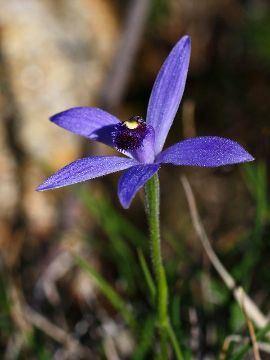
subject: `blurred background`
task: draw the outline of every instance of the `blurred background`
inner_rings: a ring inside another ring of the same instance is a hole
[[[164,166],[161,171],[161,219],[162,243],[170,291],[170,311],[173,324],[184,348],[186,359],[218,359],[227,338],[236,334],[242,339],[248,338],[247,322],[243,312],[210,263],[193,228],[187,203],[180,179],[180,174],[186,174],[194,191],[203,223],[216,252],[237,283],[244,287],[264,315],[270,312],[270,278],[269,265],[270,243],[270,208],[268,194],[268,173],[270,145],[270,6],[267,0],[26,0],[0,0],[0,273],[0,359],[153,359],[153,340],[155,335],[153,309],[138,254],[141,249],[150,267],[143,193],[137,195],[129,211],[122,210],[116,195],[118,174],[78,185],[39,194],[34,190],[45,178],[66,164],[84,155],[113,154],[113,150],[101,144],[91,143],[50,123],[47,117],[73,106],[99,106],[124,120],[134,115],[145,115],[152,84],[164,59],[181,36],[189,34],[192,40],[191,63],[184,97],[166,145],[195,135],[215,135],[232,138],[242,144],[257,160],[251,164],[211,169],[185,168]],[[94,268],[135,311],[141,329],[140,334],[134,334],[94,280]],[[83,256],[91,266],[90,273],[74,260],[74,254]],[[264,358],[270,359],[269,345],[265,341]]]

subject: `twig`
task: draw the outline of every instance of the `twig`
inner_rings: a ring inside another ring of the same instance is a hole
[[[243,298],[242,302],[242,306],[243,312],[244,313],[248,328],[252,345],[252,346],[254,357],[255,360],[261,360],[259,349],[255,333],[253,324],[248,315],[246,311],[244,300]]]
[[[61,250],[49,264],[38,280],[36,286],[36,291],[44,291],[45,296],[51,304],[55,306],[60,304],[61,300],[57,287],[57,281],[63,277],[67,273],[69,272],[74,265],[74,260],[70,253],[61,249]]]
[[[250,341],[251,340],[247,337],[243,337],[239,335],[233,334],[234,335],[229,335],[229,336],[225,338],[219,358],[219,360],[226,360],[227,358],[227,353],[229,349],[229,347],[232,342],[242,344],[248,344]],[[257,341],[257,345],[259,350],[262,352],[269,353],[270,355],[270,345],[264,342],[261,342]]]
[[[226,285],[233,293],[235,298],[240,306],[244,300],[246,312],[249,318],[255,323],[258,328],[264,328],[268,324],[268,320],[256,305],[253,301],[244,291],[240,286],[237,286],[235,281],[233,278],[223,265],[215,253],[212,247],[208,237],[202,224],[199,216],[194,196],[190,185],[188,180],[185,176],[181,176],[181,181],[185,192],[189,207],[192,221],[195,230],[201,242],[203,247],[207,254],[212,264]]]
[[[258,347],[260,350],[260,351],[270,354],[270,345],[268,343],[262,342],[257,342],[258,346]]]
[[[74,354],[75,352],[77,356],[91,356],[92,352],[88,348],[83,346],[70,334],[61,328],[57,326],[51,322],[46,318],[39,313],[35,311],[26,304],[22,307],[24,307],[24,312],[26,320],[33,326],[37,328],[43,332],[57,342],[61,344],[69,351]]]
[[[232,354],[231,359],[232,360],[242,360],[246,354],[250,351],[251,346],[250,343],[250,338],[241,348],[238,352]],[[270,326],[270,322],[269,322],[266,327],[257,331],[256,336],[257,340],[261,340],[265,338],[265,336],[268,336],[269,338]],[[260,345],[260,349],[263,351],[262,347]],[[260,342],[259,344],[261,344]]]
[[[3,359],[6,360],[13,360],[18,358],[23,345],[25,341],[25,339],[22,333],[18,331],[16,331],[8,340],[4,355],[3,354]]]
[[[226,337],[223,343],[222,349],[219,358],[219,360],[226,360],[228,351],[231,343],[233,342],[237,343],[241,343],[245,341],[249,341],[245,338],[243,338],[239,335],[230,335]]]
[[[132,0],[127,13],[122,36],[120,40],[119,48],[115,57],[110,75],[105,85],[103,93],[101,96],[101,101],[103,106],[110,109],[119,105],[122,99],[129,77],[131,69],[135,59],[135,56],[139,47],[149,12],[151,1],[149,0]]]
[[[108,360],[120,360],[113,340],[112,337],[106,337],[104,341],[104,351]]]
[[[52,323],[46,318],[42,315],[37,312],[27,305],[23,296],[16,285],[15,278],[8,273],[9,281],[9,293],[11,302],[12,316],[20,334],[22,334],[23,339],[27,335],[31,333],[34,326],[40,330],[55,341],[61,344],[69,355],[71,354],[77,357],[78,359],[87,357],[88,359],[93,355],[90,349],[86,347],[81,345],[73,336],[66,331]],[[6,351],[7,356],[9,354],[8,349]]]

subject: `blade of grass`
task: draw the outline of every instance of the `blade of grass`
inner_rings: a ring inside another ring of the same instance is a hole
[[[247,241],[245,245],[245,249],[248,253],[252,253],[252,257],[243,257],[241,261],[236,266],[236,273],[239,272],[240,274],[245,273],[245,288],[250,288],[253,277],[262,255],[264,242],[263,239],[265,231],[264,230],[266,225],[269,221],[270,217],[270,206],[268,198],[268,188],[267,170],[265,162],[259,162],[256,164],[246,164],[242,167],[244,180],[251,195],[255,203],[255,214],[252,227]]]
[[[100,226],[110,241],[109,241],[108,245],[111,249],[102,256],[107,256],[116,265],[118,273],[127,286],[128,290],[131,295],[135,290],[136,278],[138,278],[137,266],[137,260],[133,250],[131,247],[132,242],[129,242],[129,237],[125,237],[121,227],[119,224],[119,217],[113,207],[103,198],[98,200],[85,189],[81,189],[79,192],[79,196],[82,202]],[[132,228],[130,235],[134,232]]]
[[[82,258],[76,255],[75,259],[79,267],[87,272],[91,277],[99,289],[103,294],[115,308],[119,312],[130,327],[134,330],[137,328],[135,319],[132,312],[130,310],[123,299],[120,296],[110,285],[96,270],[94,270],[88,262]]]
[[[177,338],[173,329],[170,323],[171,322],[168,322],[167,329],[168,334],[174,350],[175,351],[176,359],[179,360],[184,360],[184,358],[180,348],[179,345]]]
[[[156,319],[151,316],[146,319],[146,320],[142,329],[139,341],[136,347],[135,353],[134,354],[132,358],[134,360],[140,360],[145,359],[148,351],[152,348],[155,329],[156,323]]]
[[[267,173],[266,166],[264,162],[260,162],[256,165],[246,164],[243,168],[244,179],[251,194],[256,202],[256,212],[255,223],[256,227],[260,228],[268,217],[269,216],[270,208],[268,201],[267,190]]]
[[[172,325],[175,330],[180,332],[180,317],[181,319],[180,310],[180,298],[179,294],[177,294],[173,296],[171,303],[171,317]]]
[[[146,236],[135,226],[127,219],[115,210],[108,200],[104,198],[98,200],[88,192],[85,188],[81,187],[79,192],[79,196],[82,202],[100,224],[103,226],[105,221],[107,225],[108,224],[114,223],[114,229],[117,233],[127,237],[127,240],[133,245],[137,247],[143,247],[147,240]]]
[[[139,260],[144,276],[150,293],[152,304],[156,303],[155,302],[156,292],[156,288],[151,273],[141,249],[137,249],[138,256]]]

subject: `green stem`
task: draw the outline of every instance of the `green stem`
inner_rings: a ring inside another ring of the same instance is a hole
[[[176,336],[169,320],[168,311],[168,292],[166,275],[162,260],[160,237],[160,228],[159,215],[160,207],[159,184],[159,179],[157,173],[145,184],[146,202],[146,209],[148,217],[150,232],[150,248],[156,281],[156,304],[158,316],[158,323],[161,346],[161,360],[168,360],[168,336],[172,344],[177,360],[182,360],[184,359]]]
[[[168,325],[168,312],[167,308],[168,302],[168,297],[167,284],[165,272],[163,265],[161,253],[160,238],[159,215],[159,182],[158,175],[154,175],[145,185],[146,199],[146,210],[147,212],[150,230],[150,248],[156,281],[157,287],[157,295],[156,302],[158,317],[158,324],[161,343],[161,349],[162,357],[164,360],[168,359],[167,333]]]

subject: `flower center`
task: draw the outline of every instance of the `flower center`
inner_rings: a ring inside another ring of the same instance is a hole
[[[140,148],[143,144],[143,140],[144,140],[149,131],[148,127],[142,117],[138,116],[135,116],[122,123],[115,126],[115,130],[113,134],[113,140],[116,147],[120,150],[136,150]]]

